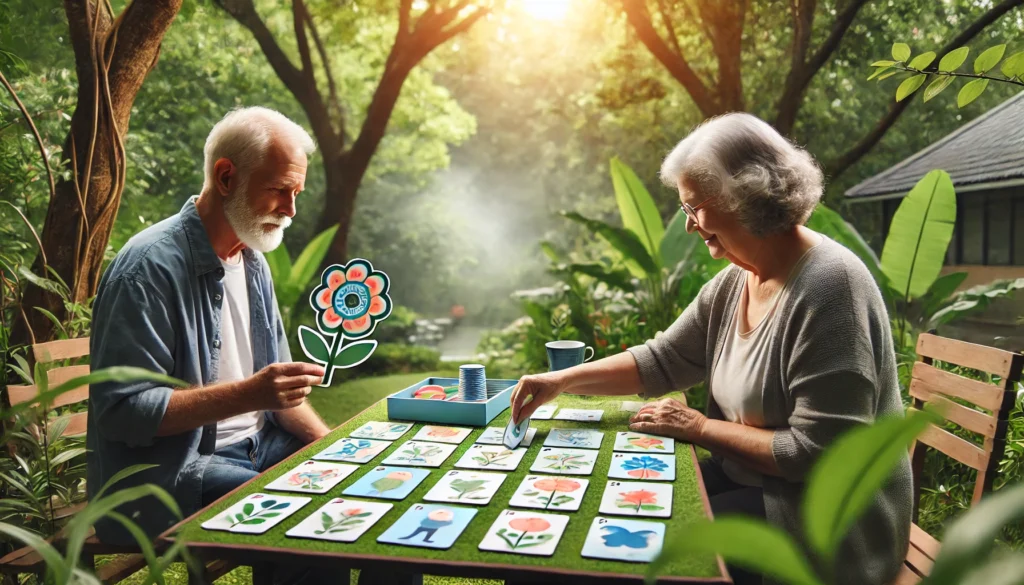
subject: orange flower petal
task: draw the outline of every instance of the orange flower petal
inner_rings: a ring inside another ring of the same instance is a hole
[[[383,298],[379,296],[372,296],[368,312],[370,315],[375,317],[384,313],[387,309],[387,304]]]
[[[317,307],[321,309],[326,309],[331,308],[331,299],[333,290],[329,288],[326,288],[316,295],[315,300]]]
[[[362,317],[344,321],[342,326],[345,332],[354,335],[358,335],[364,333],[369,330],[372,321],[369,315],[363,315]]]
[[[363,282],[367,277],[369,273],[365,264],[361,263],[354,263],[348,267],[345,276],[348,281]]]
[[[323,318],[324,324],[328,327],[332,328],[337,328],[340,323],[347,326],[347,322],[343,324],[343,319],[337,314],[333,308],[328,308],[323,314]]]
[[[377,296],[384,292],[385,284],[385,279],[377,273],[366,278],[364,284],[366,284],[370,291],[371,295]]]
[[[329,290],[334,291],[343,284],[346,280],[344,272],[339,268],[333,268],[328,274],[326,280]]]

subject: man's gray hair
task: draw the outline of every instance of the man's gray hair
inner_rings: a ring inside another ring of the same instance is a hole
[[[247,175],[262,162],[273,139],[278,138],[295,145],[308,155],[315,151],[315,142],[303,128],[279,112],[265,107],[254,106],[236,109],[230,112],[213,127],[206,141],[204,149],[204,190],[212,188],[215,178],[214,166],[217,160],[225,158],[231,161],[243,175]]]
[[[763,237],[784,232],[806,222],[823,194],[823,173],[812,157],[804,150],[794,145],[761,119],[746,113],[731,113],[706,120],[682,140],[664,160],[660,174],[661,179],[668,187],[677,188],[681,179],[685,179],[696,188],[701,201],[709,197],[716,197],[715,205],[735,214],[742,225],[756,236]]]

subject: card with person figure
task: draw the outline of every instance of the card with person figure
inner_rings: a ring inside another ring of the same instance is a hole
[[[661,551],[665,535],[665,524],[658,522],[596,517],[592,523],[581,553],[583,557],[633,562],[652,562]]]
[[[398,500],[403,500],[423,481],[432,473],[428,470],[406,467],[386,466],[382,465],[375,468],[363,476],[343,491],[343,495]]]
[[[675,455],[647,454],[621,453],[613,453],[608,474],[609,478],[639,480],[672,481],[675,479]]]
[[[356,465],[335,463],[307,460],[265,486],[266,490],[283,491],[324,494],[360,468]]]
[[[479,547],[482,550],[534,556],[549,556],[553,555],[569,521],[569,516],[512,510],[504,510],[490,527]]]
[[[226,531],[236,533],[259,534],[266,532],[296,512],[312,500],[307,497],[284,496],[258,493],[248,496],[212,519],[205,522],[201,525],[203,529]]]
[[[414,504],[392,525],[378,537],[377,542],[389,544],[439,549],[448,549],[453,545],[469,523],[477,513],[475,509],[457,506],[429,504]]]
[[[392,442],[369,439],[353,438],[344,438],[337,441],[325,449],[313,456],[313,459],[333,461],[341,461],[353,463],[368,463],[392,444]]]
[[[462,504],[487,505],[505,480],[506,475],[502,473],[491,473],[453,470],[446,473],[442,478],[424,497],[424,501]]]
[[[670,483],[636,482],[623,482],[612,480],[607,482],[598,513],[612,515],[641,516],[662,517],[666,518],[671,516],[673,487]]]
[[[475,443],[489,445],[499,445],[503,444],[504,429],[500,427],[487,427],[476,440]],[[530,428],[527,432],[519,447],[530,447],[538,429]]]
[[[328,540],[338,542],[354,542],[368,530],[392,508],[393,504],[338,498],[334,498],[322,507],[285,533],[289,537]]]

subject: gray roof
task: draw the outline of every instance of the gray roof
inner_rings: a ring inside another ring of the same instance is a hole
[[[845,192],[846,197],[857,198],[908,192],[929,170],[938,169],[948,171],[956,187],[1024,178],[1024,91],[988,111],[931,145],[890,168],[863,181]]]

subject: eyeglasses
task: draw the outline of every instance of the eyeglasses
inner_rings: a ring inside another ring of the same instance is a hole
[[[699,223],[697,218],[696,211],[709,202],[713,197],[709,197],[695,206],[692,206],[686,203],[682,203],[680,206],[681,209],[696,226]]]

